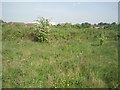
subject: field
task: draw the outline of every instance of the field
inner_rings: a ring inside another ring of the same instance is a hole
[[[3,88],[58,88],[117,88],[119,83],[118,80],[118,47],[117,34],[118,32],[116,28],[109,29],[81,28],[74,27],[70,26],[50,26],[50,31],[48,36],[49,40],[50,41],[44,42],[37,42],[33,40],[33,38],[32,34],[34,31],[34,26],[32,27],[33,26],[26,27],[21,25],[15,24],[17,25],[3,25],[2,32],[2,61],[3,69],[2,74],[3,72],[2,80]],[[104,37],[104,43],[100,44],[100,40],[102,34]]]

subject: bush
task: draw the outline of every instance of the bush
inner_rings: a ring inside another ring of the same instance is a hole
[[[90,28],[91,24],[87,22],[83,23],[81,25],[82,28]]]
[[[49,27],[49,20],[42,17],[38,17],[38,20],[35,20],[40,24],[36,24],[35,29],[34,36],[34,40],[38,42],[43,42],[48,41],[48,33],[50,28]]]
[[[105,37],[101,34],[100,33],[99,44],[99,45],[103,45],[105,42]]]

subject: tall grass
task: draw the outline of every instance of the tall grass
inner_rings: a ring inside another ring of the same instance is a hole
[[[14,26],[8,26],[4,25],[3,28],[2,32],[3,36],[3,53],[2,51],[3,59],[2,63],[3,65],[3,77],[2,79],[4,88],[40,88],[44,87],[49,88],[100,88],[117,88],[119,83],[118,80],[118,63],[117,58],[118,60],[117,45],[117,31],[113,30],[99,29],[81,29],[72,27],[52,26],[48,37],[49,38],[49,42],[44,42],[42,43],[33,41],[33,37],[32,34],[35,30],[31,27],[18,26],[12,25]],[[99,45],[99,42],[100,34],[103,34],[105,37],[105,42],[103,45]]]

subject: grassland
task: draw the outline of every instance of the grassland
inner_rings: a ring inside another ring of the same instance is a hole
[[[7,25],[3,25],[2,34],[3,43],[2,52],[2,56],[3,74],[2,78],[3,88],[44,88],[42,87],[51,88],[111,88],[109,87],[114,88],[118,87],[119,82],[118,81],[118,51],[117,30],[115,29],[101,29],[83,28],[81,29],[72,27],[58,26],[51,26],[50,29],[49,36],[49,40],[48,42],[44,42],[42,43],[33,41],[33,37],[31,33],[35,32],[33,27],[27,27],[19,25],[13,25],[9,26]],[[99,37],[100,39],[100,34],[104,35],[104,44],[102,45],[98,44],[100,43]]]

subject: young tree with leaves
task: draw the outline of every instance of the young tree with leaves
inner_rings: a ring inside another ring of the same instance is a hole
[[[48,41],[48,34],[50,29],[49,24],[50,26],[49,20],[42,17],[38,17],[38,19],[34,21],[38,22],[38,24],[36,24],[35,29],[35,34],[34,32],[35,36],[34,40],[39,42],[43,42]]]

